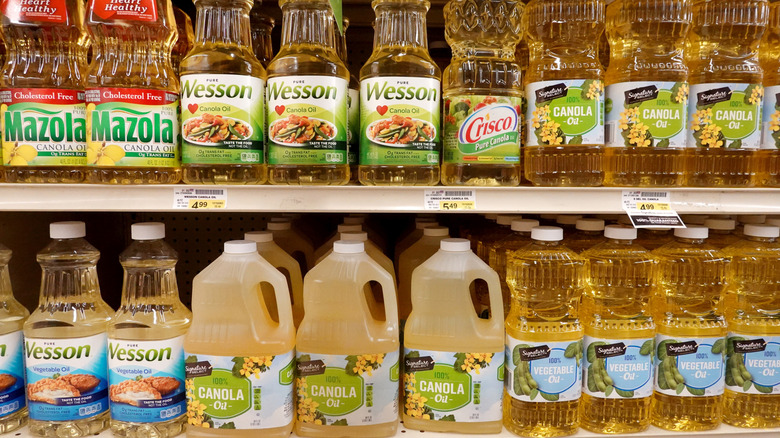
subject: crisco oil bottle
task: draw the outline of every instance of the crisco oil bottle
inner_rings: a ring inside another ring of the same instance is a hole
[[[532,243],[507,255],[507,281],[512,292],[512,300],[510,312],[506,319],[506,380],[504,402],[504,425],[510,431],[521,436],[542,437],[564,436],[574,434],[579,426],[578,410],[581,388],[583,351],[582,346],[583,331],[579,318],[579,303],[584,287],[584,260],[562,244],[563,230],[558,227],[535,227],[531,233]]]
[[[724,364],[726,324],[723,314],[723,302],[726,276],[727,258],[720,250],[706,242],[708,231],[704,226],[692,225],[682,229],[675,229],[676,240],[652,251],[657,263],[653,312],[657,328],[655,366],[655,383],[651,419],[653,425],[668,430],[688,431],[709,430],[718,426],[721,420],[724,385]]]
[[[441,226],[423,228],[423,236],[416,242],[408,248],[399,256],[398,268],[398,299],[399,315],[402,328],[411,311],[412,302],[411,297],[412,276],[414,269],[438,251],[442,240],[450,237],[448,228]]]
[[[39,302],[38,306],[24,324],[26,381],[29,415],[29,432],[36,436],[58,436],[81,437],[95,435],[109,426],[109,398],[107,352],[107,328],[114,311],[101,299],[96,266],[101,253],[84,239],[86,232],[84,222],[55,222],[50,225],[51,242],[37,254],[37,260],[43,270]]]
[[[8,386],[0,394],[3,400],[0,404],[0,432],[7,433],[18,429],[27,423],[28,413],[25,397],[25,383],[24,350],[22,329],[25,321],[29,316],[29,311],[14,298],[11,283],[8,266],[12,254],[11,250],[0,244],[0,310],[0,343],[4,346],[5,350],[0,358],[0,372],[7,377]]]
[[[604,71],[598,56],[598,45],[605,26],[604,0],[531,0],[526,7],[523,19],[525,37],[529,46],[530,64],[524,79],[527,102],[526,121],[527,125],[524,158],[525,177],[533,184],[539,186],[600,186],[603,180],[604,112]]]
[[[719,219],[712,218],[705,220],[703,225],[709,229],[708,243],[720,249],[727,247],[740,240],[740,236],[734,234],[736,223],[733,219]]]
[[[276,21],[273,18],[262,12],[261,1],[255,1],[250,12],[250,23],[253,52],[260,63],[266,68],[273,58],[272,33]]]
[[[427,0],[373,0],[372,5],[376,14],[373,52],[360,71],[360,154],[359,181],[365,185],[436,185],[440,178],[439,158],[442,136],[440,131],[441,71],[428,53],[426,15],[431,3]]]
[[[607,240],[580,254],[586,261],[586,289],[582,301],[582,311],[585,334],[583,347],[585,354],[583,392],[580,408],[581,426],[589,431],[612,434],[637,432],[647,429],[650,424],[650,410],[653,391],[653,361],[655,326],[651,315],[650,302],[653,292],[654,259],[648,251],[634,243],[638,233],[633,227],[609,226],[603,231]]]
[[[136,2],[117,4],[110,0],[89,0],[86,21],[93,42],[92,47],[93,55],[86,76],[86,95],[87,109],[86,124],[88,181],[92,183],[117,184],[170,184],[180,182],[181,176],[179,142],[179,89],[178,72],[173,69],[171,62],[171,51],[177,35],[175,18],[170,0],[140,0]]]
[[[692,16],[691,0],[619,0],[608,4],[606,12],[607,30],[612,49],[609,67],[605,73],[606,91],[606,113],[605,186],[680,186],[684,176],[684,155],[687,137],[688,72],[683,55],[686,36],[690,27]]]
[[[499,433],[502,429],[502,412],[504,348],[503,306],[498,276],[470,250],[470,241],[463,239],[446,239],[441,241],[439,251],[414,270],[412,281],[412,299],[414,307],[405,326],[403,391],[405,396],[403,407],[403,420],[405,428],[429,431],[467,433]],[[476,279],[487,283],[491,308],[490,317],[485,319],[476,314],[472,301],[470,286]]]
[[[121,305],[108,326],[109,379],[111,430],[116,436],[157,438],[172,437],[183,433],[187,421],[186,410],[183,338],[192,321],[192,314],[179,298],[175,269],[178,255],[165,241],[165,225],[161,223],[136,223],[131,226],[132,244],[118,256],[124,269],[124,276]]]
[[[360,84],[356,76],[350,72],[350,76],[348,90],[348,130],[347,134],[348,150],[348,160],[350,167],[350,174],[351,182],[358,182],[358,176],[360,133]],[[345,34],[349,26],[349,19],[344,16],[341,31],[336,33],[337,45],[337,50],[341,59],[346,66],[347,64],[348,53]]]
[[[331,254],[308,273],[304,280],[304,301],[305,315],[297,333],[297,365],[296,370],[297,402],[295,431],[298,436],[315,437],[389,437],[395,435],[398,423],[399,369],[399,330],[395,286],[389,273],[365,253],[362,242],[337,241]],[[366,292],[365,285],[372,281],[381,285],[383,306],[378,306],[372,294]]]
[[[606,239],[604,235],[605,221],[601,219],[585,218],[576,220],[575,228],[575,232],[565,238],[565,245],[576,252],[580,253],[602,242]]]
[[[693,24],[686,43],[685,55],[689,70],[690,95],[689,106],[689,123],[686,160],[687,185],[698,187],[750,187],[756,185],[760,163],[757,156],[761,141],[762,109],[764,97],[763,72],[758,60],[758,44],[767,27],[769,7],[767,0],[693,0]]]
[[[174,71],[178,73],[180,72],[180,65],[181,61],[194,46],[194,32],[192,22],[190,18],[183,10],[176,6],[173,6],[174,15],[177,27],[177,38],[172,50],[171,56],[171,60]]]
[[[758,184],[769,187],[780,187],[780,4],[776,1],[770,1],[770,7],[768,27],[760,44],[759,58],[764,75],[765,96],[763,110],[763,124],[760,156],[761,168]]]
[[[521,68],[515,61],[515,50],[521,38],[521,20],[524,4],[519,0],[494,0],[480,3],[479,13],[475,13],[473,2],[466,0],[450,0],[445,7],[445,36],[453,51],[453,62],[444,70],[443,81],[444,104],[442,181],[444,185],[519,186],[522,172],[520,163],[521,129],[523,122]]]
[[[279,52],[268,66],[267,104],[268,112],[268,157],[269,181],[273,184],[304,185],[343,185],[349,181],[349,169],[347,153],[348,123],[348,96],[349,72],[338,55],[336,34],[341,26],[341,0],[283,0],[279,2],[283,12],[281,45]]]
[[[271,222],[267,224],[267,231],[271,231],[274,236],[274,241],[278,245],[299,262],[301,268],[301,272],[305,274],[315,264],[316,260],[313,245],[306,237],[292,229],[292,225],[289,220],[284,222]]]
[[[499,277],[505,314],[508,313],[511,302],[511,291],[507,282],[507,257],[510,252],[518,250],[531,242],[531,233],[532,229],[539,226],[539,221],[530,219],[520,219],[512,221],[511,228],[512,232],[511,234],[490,247],[488,265],[498,273]]]
[[[3,162],[7,181],[26,183],[76,183],[84,181],[86,174],[86,112],[84,88],[84,77],[87,67],[87,35],[84,23],[84,3],[80,1],[62,1],[54,3],[29,3],[23,0],[9,0],[2,4],[2,26],[0,30],[8,51],[0,79],[0,116],[3,121],[2,140]]]

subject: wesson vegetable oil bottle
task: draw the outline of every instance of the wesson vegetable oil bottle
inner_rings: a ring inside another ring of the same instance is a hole
[[[768,28],[760,44],[759,58],[764,75],[765,96],[763,110],[763,125],[760,157],[761,167],[758,183],[763,186],[772,187],[780,187],[780,2],[773,0],[769,4],[770,10],[769,15]]]
[[[91,35],[93,55],[86,78],[87,124],[87,147],[88,181],[92,183],[125,184],[170,184],[179,182],[181,178],[179,146],[180,138],[179,115],[179,89],[178,72],[174,71],[171,62],[171,51],[177,35],[175,20],[170,0],[138,0],[127,3],[116,3],[112,0],[90,0],[87,16],[87,24]]]
[[[109,421],[109,398],[106,329],[114,311],[101,299],[96,267],[100,253],[84,239],[86,225],[82,222],[57,222],[50,225],[51,242],[36,255],[43,271],[39,304],[24,325],[26,377],[30,433],[36,436],[57,436],[80,437],[94,435],[107,428]]]
[[[563,230],[557,227],[538,227],[533,229],[530,244],[509,254],[507,258],[507,281],[512,291],[511,309],[506,321],[506,372],[504,406],[504,425],[510,431],[521,436],[546,437],[571,435],[576,432],[579,424],[578,408],[581,392],[583,350],[582,345],[583,332],[579,317],[579,302],[584,288],[584,260],[562,244]]]
[[[376,15],[373,52],[360,71],[360,154],[359,181],[365,185],[436,185],[440,178],[439,160],[442,136],[440,131],[441,71],[428,53],[426,16],[431,3],[427,0],[374,0],[372,4]]]
[[[279,2],[283,12],[281,45],[279,52],[268,66],[267,101],[268,115],[268,157],[269,181],[273,184],[306,185],[343,185],[349,181],[349,169],[347,153],[348,110],[347,105],[349,72],[336,51],[336,33],[342,25],[341,18],[340,0],[283,0]]]
[[[8,385],[0,394],[3,400],[0,404],[0,409],[3,413],[0,417],[0,432],[7,433],[15,430],[27,423],[28,412],[25,396],[25,376],[23,335],[22,331],[24,322],[29,316],[29,311],[14,298],[11,283],[8,266],[12,254],[11,250],[0,244],[0,321],[0,342],[4,347],[3,353],[0,357],[0,372],[7,377]]]
[[[356,76],[350,72],[347,103],[348,107],[348,130],[347,134],[348,152],[348,162],[350,166],[350,182],[358,182],[359,149],[360,139],[360,85]],[[350,23],[348,17],[343,17],[343,19],[341,31],[336,33],[337,44],[336,48],[340,58],[346,67],[347,66],[348,54],[346,39],[346,32]]]
[[[686,169],[688,186],[703,187],[751,187],[757,183],[760,163],[757,156],[761,141],[762,109],[764,97],[763,72],[758,59],[758,44],[768,25],[769,6],[767,0],[694,0],[692,28],[687,40],[685,54],[689,70],[690,94]]]
[[[267,180],[264,149],[265,111],[264,103],[265,70],[252,52],[249,13],[253,0],[230,1],[224,0],[197,0],[196,33],[195,48],[182,60],[181,73],[182,164],[183,180],[187,183],[240,184],[261,184]]]
[[[536,186],[600,186],[603,180],[604,114],[604,72],[598,56],[598,44],[605,27],[604,0],[530,0],[523,15],[524,33],[530,52],[530,64],[524,79],[527,103],[526,120],[527,128],[524,158],[525,177]]]
[[[780,427],[780,325],[780,297],[777,293],[777,285],[780,281],[780,228],[768,225],[745,225],[745,239],[727,248],[724,253],[731,258],[728,270],[728,283],[725,306],[729,331],[726,343],[727,358],[725,380],[726,387],[723,414],[724,422],[735,426],[757,428]]]
[[[223,254],[197,275],[193,281],[192,307],[193,311],[192,324],[184,339],[188,427],[186,436],[201,438],[247,438],[260,436],[278,438],[288,438],[293,428],[293,389],[295,354],[295,330],[286,280],[282,274],[258,254],[255,241],[225,241]],[[262,283],[267,283],[273,288],[277,319],[272,316],[273,301],[258,292]]]
[[[183,340],[193,315],[179,298],[175,269],[178,254],[164,241],[165,225],[161,223],[136,223],[131,226],[132,244],[118,256],[124,269],[124,276],[121,305],[108,327],[109,382],[111,429],[116,436],[156,438],[172,437],[182,433],[187,422],[187,403],[185,397],[185,382]]]
[[[656,343],[654,399],[652,405],[652,424],[668,430],[691,431],[712,429],[720,425],[724,387],[724,366],[726,323],[722,314],[727,260],[722,252],[706,242],[708,231],[704,226],[690,226],[684,229],[675,229],[676,240],[652,251],[657,263],[653,311],[657,328]]]
[[[266,68],[273,58],[272,33],[276,21],[273,18],[262,12],[261,1],[256,1],[250,11],[250,19],[253,51],[259,62]]]
[[[522,106],[522,83],[520,66],[514,61],[515,49],[521,39],[521,21],[524,5],[520,0],[493,0],[481,2],[477,13],[474,2],[466,0],[450,0],[445,7],[445,36],[453,50],[453,62],[445,69],[443,78],[444,108],[444,127],[442,181],[445,185],[510,186],[519,185],[522,173],[520,158],[521,135],[523,121]]]
[[[307,274],[304,280],[304,317],[297,333],[296,372],[297,409],[295,432],[298,436],[313,437],[389,437],[395,435],[398,422],[399,370],[399,330],[395,288],[391,275],[364,252],[363,242],[336,241],[331,254]],[[382,291],[383,306],[379,306],[365,285],[371,282],[379,283]],[[353,304],[346,308],[345,303]]]
[[[606,89],[606,113],[605,186],[678,186],[682,184],[685,170],[684,155],[687,137],[688,73],[683,55],[686,36],[690,27],[692,16],[691,0],[617,0],[607,5],[606,22],[611,51],[610,63],[605,75]]]
[[[441,242],[441,249],[413,272],[412,299],[415,306],[406,324],[404,343],[403,419],[405,428],[429,431],[467,433],[499,433],[502,428],[502,404],[504,373],[504,352],[503,303],[497,274],[471,251],[470,242],[465,239],[446,239]],[[476,280],[486,281],[489,290],[491,315],[488,319],[481,319],[475,311],[472,301],[470,286]]]
[[[86,174],[86,112],[84,88],[84,76],[87,66],[87,34],[84,25],[84,3],[80,1],[63,1],[46,4],[21,0],[9,0],[2,5],[2,39],[6,42],[8,51],[0,79],[0,117],[3,121],[2,141],[3,161],[7,181],[26,183],[76,183],[84,181]]]
[[[585,353],[583,392],[580,408],[581,426],[589,431],[612,434],[638,432],[649,428],[651,403],[653,392],[653,362],[655,327],[650,310],[650,301],[653,291],[654,259],[648,251],[634,243],[638,232],[631,226],[607,226],[604,233],[608,240],[580,254],[586,261],[586,287],[582,302],[582,311],[585,334],[583,346]]]

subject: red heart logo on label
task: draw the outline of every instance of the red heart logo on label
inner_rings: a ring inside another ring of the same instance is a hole
[[[193,114],[197,111],[199,107],[198,104],[192,103],[187,106],[187,107],[190,113]]]
[[[384,115],[388,110],[388,106],[386,105],[381,105],[376,107],[377,111],[380,115]]]
[[[275,107],[275,111],[278,115],[282,115],[284,112],[286,108],[284,105],[278,105]]]

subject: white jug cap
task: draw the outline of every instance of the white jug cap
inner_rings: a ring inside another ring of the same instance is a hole
[[[582,219],[582,215],[558,215],[556,218],[556,223],[560,225],[575,225],[578,220]]]
[[[352,241],[340,240],[335,242],[334,241],[333,251],[334,253],[347,254],[352,254],[361,253],[365,251],[364,242],[356,241]]]
[[[86,236],[86,230],[85,223],[80,221],[65,221],[63,222],[55,222],[50,224],[50,238],[55,239],[62,239],[81,238]]]
[[[559,241],[563,240],[563,229],[559,227],[549,226],[542,226],[540,227],[536,227],[532,229],[531,238],[535,240],[548,241]]]
[[[617,225],[610,225],[605,227],[604,232],[604,236],[609,239],[624,240],[635,240],[637,237],[637,230],[633,227],[629,226]]]
[[[273,242],[273,233],[269,231],[251,231],[244,234],[244,239],[260,243],[267,242]]]
[[[131,225],[131,236],[132,240],[154,240],[163,239],[165,236],[165,224],[158,222],[145,222],[141,223],[136,223]]]
[[[277,231],[290,230],[291,228],[291,224],[288,220],[288,222],[269,222],[267,225],[267,230],[272,231]]]
[[[359,232],[363,230],[363,229],[362,225],[358,224],[340,224],[337,228],[337,232],[339,233],[350,232]]]
[[[584,218],[576,221],[576,229],[583,231],[601,231],[605,229],[605,221],[601,219]]]
[[[764,224],[776,226],[780,226],[780,218],[768,218]]]
[[[518,215],[498,215],[497,220],[497,224],[501,225],[510,226],[513,221],[522,219],[522,216]]]
[[[539,226],[539,221],[531,219],[521,219],[512,221],[511,230],[519,232],[531,232],[532,229]]]
[[[439,223],[435,221],[426,221],[424,222],[416,222],[415,227],[415,228],[419,230],[431,227],[439,226]]]
[[[228,241],[224,243],[224,253],[229,254],[238,254],[257,253],[257,246],[256,242],[249,240],[234,240],[232,241]]]
[[[736,229],[736,221],[731,219],[717,219],[711,218],[704,221],[703,225],[710,229],[717,230],[730,231]]]
[[[442,251],[453,252],[463,252],[471,250],[471,245],[470,241],[466,239],[454,238],[443,239],[440,243],[440,248]]]
[[[350,225],[356,225],[354,224],[362,225],[365,221],[365,217],[357,217],[349,216],[343,218],[343,224]]]
[[[708,228],[704,226],[698,225],[690,225],[685,228],[676,228],[673,234],[677,237],[692,239],[704,239],[708,238]]]
[[[340,233],[339,240],[346,241],[353,241],[364,242],[368,240],[368,236],[366,232],[361,231],[359,232],[346,232]]]
[[[766,215],[737,215],[737,221],[741,224],[762,224],[766,222]]]
[[[424,228],[423,231],[424,236],[437,236],[435,237],[448,236],[449,234],[449,228],[442,226],[437,226],[433,227]]]
[[[780,237],[780,227],[772,225],[758,224],[747,224],[744,228],[744,235],[753,237],[772,238],[776,238]]]

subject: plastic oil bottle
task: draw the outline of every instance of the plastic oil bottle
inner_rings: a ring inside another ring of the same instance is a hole
[[[497,226],[489,228],[486,232],[480,234],[478,238],[476,254],[485,262],[488,263],[492,247],[505,239],[512,234],[511,224],[516,220],[522,219],[521,215],[498,215],[496,222]]]
[[[415,226],[414,230],[399,241],[395,246],[394,253],[395,265],[398,266],[400,255],[407,249],[421,238],[423,237],[423,230],[426,228],[439,226],[439,223],[435,219],[421,218],[415,219]]]
[[[655,365],[656,374],[651,419],[653,425],[667,430],[692,431],[713,429],[720,424],[723,404],[726,324],[723,314],[723,302],[726,277],[727,258],[720,250],[707,243],[708,231],[706,227],[694,225],[675,229],[676,240],[653,251],[657,264],[653,312],[657,327]]]
[[[197,275],[193,281],[192,307],[193,317],[191,328],[184,337],[185,368],[188,408],[188,437],[214,438],[267,436],[277,438],[289,437],[293,426],[293,393],[295,354],[295,330],[286,279],[281,273],[258,254],[256,242],[242,240],[225,242],[223,254]],[[272,316],[273,301],[258,293],[261,283],[268,283],[274,292],[276,321]]]
[[[389,273],[390,273],[395,283],[396,277],[393,261],[382,252],[376,244],[369,240],[367,232],[363,231],[340,232],[338,240],[343,241],[355,241],[364,243],[364,249],[366,253]],[[320,263],[332,253],[333,248],[316,261],[318,265]]]
[[[765,0],[693,0],[693,24],[687,40],[685,54],[689,70],[690,93],[687,162],[687,185],[697,187],[750,187],[756,184],[760,168],[757,156],[761,141],[762,109],[764,97],[763,72],[758,59],[758,45],[768,25],[769,2]]]
[[[441,241],[450,237],[448,228],[441,226],[424,228],[422,237],[400,255],[398,266],[398,300],[399,314],[402,328],[411,311],[412,302],[411,299],[412,275],[415,268],[416,268],[439,250]]]
[[[611,51],[610,63],[605,75],[607,104],[606,111],[605,186],[678,186],[682,184],[685,170],[685,150],[687,138],[688,72],[683,55],[685,39],[691,25],[692,13],[692,0],[650,0],[646,1],[621,0],[609,3],[606,10],[607,28]]]
[[[0,116],[3,120],[2,151],[7,182],[34,183],[80,183],[86,178],[86,108],[84,90],[84,77],[87,67],[87,33],[84,24],[84,3],[80,1],[64,1],[39,7],[20,0],[11,0],[4,4],[0,32],[8,50],[0,78],[0,86],[3,90],[0,108]],[[26,129],[27,121],[31,119],[42,128]]]
[[[604,235],[605,225],[605,221],[601,219],[589,218],[577,219],[575,226],[576,231],[565,239],[565,245],[576,252],[580,253],[606,240]]]
[[[118,256],[124,269],[124,276],[121,305],[108,327],[109,369],[111,428],[114,435],[126,437],[172,437],[183,433],[187,419],[186,412],[183,338],[192,320],[192,314],[179,298],[175,270],[178,254],[165,241],[165,224],[148,222],[132,224],[131,229],[132,244]]]
[[[522,172],[520,160],[521,135],[523,122],[522,81],[520,66],[515,62],[515,50],[521,38],[521,21],[524,5],[520,0],[510,0],[482,2],[477,13],[472,2],[465,0],[450,0],[445,7],[445,36],[453,50],[453,62],[445,69],[443,77],[444,109],[444,121],[442,181],[446,185],[515,186],[520,184]]]
[[[395,435],[398,423],[399,367],[399,330],[395,288],[392,278],[388,272],[365,253],[362,242],[336,241],[333,252],[304,278],[304,317],[297,334],[297,367],[296,371],[297,405],[295,433],[299,436],[316,437],[389,437]],[[373,281],[381,286],[384,312],[380,313],[373,296],[364,286]],[[353,304],[346,308],[345,303]]]
[[[531,219],[519,219],[513,220],[511,226],[512,234],[493,245],[490,249],[488,264],[499,276],[505,313],[508,313],[511,302],[511,291],[507,282],[507,257],[509,253],[518,250],[531,242],[531,233],[532,229],[539,226],[539,221]]]
[[[180,8],[174,5],[173,10],[177,28],[177,38],[172,50],[171,57],[172,66],[175,72],[180,73],[180,64],[182,60],[194,46],[194,31],[192,22],[189,16]]]
[[[634,243],[638,233],[634,227],[609,226],[603,231],[607,241],[585,251],[581,255],[586,261],[586,290],[582,300],[582,311],[585,334],[583,346],[585,361],[583,368],[583,393],[580,408],[581,426],[589,431],[612,434],[637,432],[647,429],[650,424],[650,410],[653,393],[653,358],[655,327],[650,308],[654,279],[654,259],[648,251]]]
[[[470,241],[463,239],[446,239],[441,242],[440,250],[414,270],[412,282],[412,297],[414,308],[406,324],[404,342],[404,384],[403,420],[405,428],[429,431],[467,433],[499,433],[502,429],[502,406],[504,371],[504,349],[503,306],[498,276],[470,250]],[[486,281],[489,291],[491,313],[488,319],[480,318],[475,311],[469,287],[476,280]]]
[[[279,52],[268,66],[267,102],[268,114],[268,157],[269,181],[273,184],[304,185],[344,185],[350,179],[347,152],[348,118],[348,94],[349,72],[338,55],[336,34],[341,26],[341,2],[337,0],[284,0],[279,2],[283,12],[282,27],[282,39]],[[333,10],[332,3],[339,7]]]
[[[92,41],[92,57],[86,76],[86,100],[87,106],[86,125],[88,182],[108,184],[172,184],[181,181],[179,141],[179,89],[178,71],[174,70],[171,61],[171,52],[177,36],[176,23],[170,0],[150,0],[143,3],[116,3],[106,0],[91,0],[85,17]]]
[[[250,12],[250,23],[253,52],[260,63],[266,68],[273,58],[272,33],[276,21],[273,18],[262,12],[261,1],[255,1]]]
[[[579,424],[579,408],[581,389],[583,352],[582,347],[583,330],[579,318],[579,303],[584,289],[584,260],[562,244],[563,230],[558,227],[537,227],[532,230],[532,243],[507,255],[507,281],[512,291],[512,302],[510,312],[506,319],[506,380],[504,400],[504,425],[510,431],[521,436],[546,437],[571,435],[576,432]]]
[[[0,243],[0,303],[1,307],[0,316],[1,323],[0,328],[0,343],[7,348],[0,357],[0,372],[9,378],[10,385],[0,393],[4,400],[0,404],[0,409],[3,413],[0,417],[0,432],[7,433],[18,429],[27,423],[28,413],[25,397],[24,364],[23,326],[30,313],[25,307],[14,298],[8,266],[13,252]]]
[[[524,32],[530,50],[530,64],[524,79],[527,102],[526,122],[527,127],[524,161],[525,177],[533,184],[539,186],[599,186],[603,183],[604,109],[604,72],[598,54],[598,45],[605,26],[604,0],[531,0],[526,7],[523,18]]]
[[[348,144],[348,162],[350,166],[350,182],[358,182],[359,149],[360,141],[360,84],[356,76],[350,72],[348,90],[348,124],[347,140]],[[349,26],[350,22],[347,17],[343,17],[341,32],[336,32],[337,43],[336,47],[338,54],[345,66],[348,66],[348,53],[346,39],[346,32]]]
[[[319,261],[321,259],[327,254],[332,251],[333,245],[337,240],[340,240],[340,234],[348,232],[359,232],[363,231],[363,226],[360,224],[347,224],[343,223],[338,225],[336,233],[332,236],[323,244],[316,249],[314,255],[315,260]]]
[[[275,243],[283,249],[300,263],[301,272],[305,274],[310,268],[314,266],[316,259],[314,255],[314,248],[311,242],[301,234],[292,229],[292,224],[290,220],[282,222],[271,222],[267,224],[267,230],[273,233]]]
[[[724,250],[730,261],[728,269],[728,283],[725,306],[729,330],[726,345],[727,361],[725,379],[726,387],[723,414],[724,422],[735,426],[755,428],[768,428],[780,426],[780,417],[776,414],[780,409],[780,338],[779,298],[776,292],[780,279],[780,228],[769,225],[746,225],[745,230],[745,239]]]
[[[427,0],[374,0],[372,4],[376,15],[373,52],[360,71],[360,154],[359,181],[365,185],[436,185],[440,178],[439,161],[442,135],[440,131],[441,71],[428,52],[426,15],[431,3]]]
[[[708,243],[720,249],[727,247],[740,240],[740,236],[735,235],[736,222],[732,219],[722,219],[710,218],[705,220],[704,225],[709,231]]]
[[[656,249],[674,240],[674,237],[671,228],[654,228],[650,229],[639,229],[639,236],[635,243],[651,251]]]
[[[51,242],[37,254],[37,260],[43,269],[39,304],[24,324],[26,378],[29,415],[29,432],[36,436],[58,436],[81,437],[95,435],[109,426],[109,407],[107,371],[107,326],[114,312],[101,298],[96,267],[100,253],[84,239],[86,232],[84,222],[55,222],[50,225]],[[56,350],[73,352],[58,359],[50,352]]]
[[[780,98],[777,97],[780,93],[780,4],[771,0],[767,31],[760,44],[759,58],[764,75],[765,98],[763,109],[763,119],[762,138],[760,155],[761,169],[758,182],[761,186],[771,187],[780,187]]]

